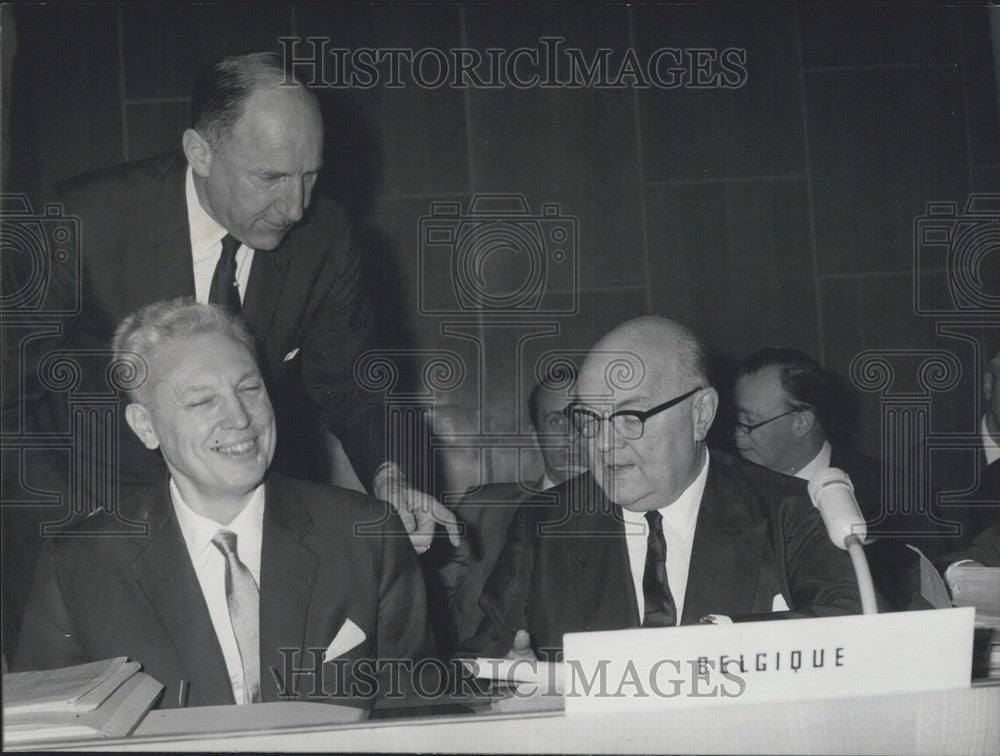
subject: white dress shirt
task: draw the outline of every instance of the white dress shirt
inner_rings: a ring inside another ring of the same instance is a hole
[[[825,440],[820,450],[812,460],[797,472],[793,476],[804,480],[810,481],[815,474],[824,469],[829,468],[832,455],[832,448],[829,442]]]
[[[992,464],[1000,458],[1000,445],[993,438],[988,429],[985,413],[981,420],[980,427],[984,445],[983,448],[987,464]]]
[[[225,590],[226,559],[211,541],[220,530],[229,530],[237,535],[237,551],[239,559],[246,565],[259,587],[264,505],[264,484],[255,490],[248,504],[232,522],[225,526],[192,510],[183,500],[179,491],[171,478],[170,490],[174,511],[205,600],[215,632],[222,650],[236,703],[244,702],[244,683],[241,657],[231,622]]]
[[[707,478],[709,462],[706,454],[706,460],[698,476],[674,502],[658,510],[662,516],[662,526],[667,549],[666,564],[667,580],[676,609],[677,624],[681,623],[696,523]],[[622,513],[625,523],[627,549],[637,602],[640,624],[644,615],[644,594],[642,586],[647,549],[647,523],[644,512],[635,512],[622,508]]]
[[[200,303],[207,303],[215,270],[222,251],[222,240],[228,231],[212,219],[200,204],[194,185],[192,168],[188,166],[186,174],[186,201],[190,234],[196,301]],[[241,300],[244,298],[255,251],[241,244],[236,255],[236,278]]]

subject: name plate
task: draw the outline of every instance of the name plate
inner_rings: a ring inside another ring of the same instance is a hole
[[[975,609],[959,608],[884,614],[568,634],[564,635],[563,689],[566,715],[611,711],[772,702],[962,688],[970,687]]]

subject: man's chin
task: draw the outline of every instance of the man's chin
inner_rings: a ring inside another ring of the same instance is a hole
[[[554,471],[549,471],[550,478],[557,479],[561,482],[578,476],[586,472],[588,468],[584,467],[572,466],[573,467],[560,468]]]
[[[597,483],[608,500],[623,508],[629,508],[636,502],[639,497],[628,485],[616,481],[605,474],[595,473],[594,476]]]
[[[258,224],[248,236],[248,245],[256,251],[270,251],[276,249],[282,242],[284,238],[290,230],[291,226],[279,228],[265,224],[265,225]]]

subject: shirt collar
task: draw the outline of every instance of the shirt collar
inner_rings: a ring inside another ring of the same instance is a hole
[[[214,248],[226,234],[227,230],[210,216],[202,206],[198,198],[193,179],[193,170],[189,164],[186,173],[186,200],[193,255],[196,259],[203,256],[208,252],[215,253]]]
[[[807,481],[811,480],[813,476],[821,470],[829,468],[832,455],[832,447],[828,440],[825,440],[820,450],[814,458],[797,472],[793,476]]]
[[[663,517],[665,526],[678,533],[689,533],[694,529],[707,480],[710,455],[706,454],[706,458],[701,470],[696,478],[674,502],[658,510]],[[646,513],[642,511],[634,511],[621,508],[622,514],[627,523],[637,524],[642,521]]]
[[[255,547],[259,554],[259,545],[262,540],[263,518],[265,500],[263,483],[255,489],[247,505],[229,524],[224,526],[214,520],[196,512],[187,505],[172,478],[169,484],[171,498],[175,514],[190,555],[194,558],[201,555],[221,528],[237,533],[237,551],[250,554]]]

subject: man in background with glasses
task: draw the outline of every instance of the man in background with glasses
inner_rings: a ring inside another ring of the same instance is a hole
[[[734,438],[741,456],[778,472],[808,481],[818,471],[832,466],[843,469],[851,478],[861,510],[869,522],[876,521],[881,511],[880,462],[850,449],[845,444],[832,442],[832,436],[841,416],[835,402],[832,381],[819,364],[805,353],[792,349],[765,348],[753,353],[740,364],[734,388],[734,398],[737,414]]]
[[[514,517],[504,549],[487,584],[480,604],[486,616],[475,636],[461,645],[461,654],[560,657],[563,633],[789,617],[820,616],[860,612],[860,602],[848,556],[831,544],[818,513],[809,501],[804,483],[733,457],[709,452],[705,440],[716,413],[719,397],[710,382],[703,345],[687,329],[665,318],[649,317],[626,322],[599,342],[585,360],[567,413],[586,445],[590,472],[554,488],[557,501],[527,500]]]
[[[920,575],[917,555],[906,547],[906,541],[914,541],[913,524],[901,512],[890,512],[882,501],[882,462],[850,449],[837,430],[843,419],[843,408],[839,407],[832,379],[815,360],[801,351],[781,348],[764,348],[748,356],[738,367],[733,393],[737,416],[733,438],[741,456],[778,472],[808,481],[821,470],[832,467],[844,470],[851,479],[860,510],[866,521],[869,536],[876,540],[866,546],[866,553],[877,587],[895,609],[929,608],[920,597]]]
[[[542,475],[536,479],[482,484],[470,489],[455,508],[455,514],[468,527],[459,546],[453,550],[451,558],[439,571],[447,593],[455,635],[450,645],[473,634],[484,616],[478,603],[485,583],[504,545],[509,526],[520,501],[539,492],[548,490],[585,471],[579,437],[572,429],[565,411],[576,376],[575,368],[562,365],[542,377],[530,393],[527,404],[529,420],[537,442],[542,463]],[[443,641],[438,633],[438,644]]]

